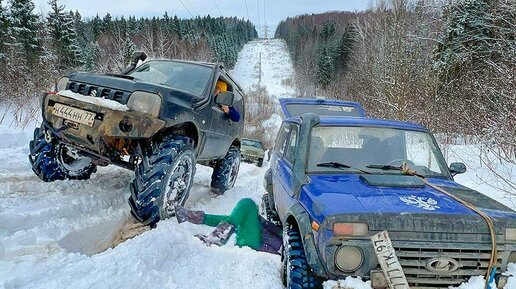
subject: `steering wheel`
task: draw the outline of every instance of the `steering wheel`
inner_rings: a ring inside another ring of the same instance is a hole
[[[401,166],[405,161],[409,166],[413,167],[416,167],[416,164],[410,160],[406,159],[396,159],[391,161],[390,161],[386,163],[386,165],[399,166]]]

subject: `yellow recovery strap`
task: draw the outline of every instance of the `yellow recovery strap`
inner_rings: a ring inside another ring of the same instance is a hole
[[[416,176],[422,180],[425,184],[438,191],[452,198],[475,212],[483,218],[488,226],[491,238],[491,243],[492,247],[491,256],[487,272],[485,278],[485,289],[489,289],[489,281],[492,270],[497,268],[493,268],[497,261],[497,252],[496,237],[494,228],[494,224],[492,220],[489,216],[472,204],[450,193],[436,185],[433,184],[428,181],[421,175],[417,174],[415,170],[410,170],[406,162],[402,166],[402,172],[407,175],[411,175]]]

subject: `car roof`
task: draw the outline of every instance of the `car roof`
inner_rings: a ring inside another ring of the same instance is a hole
[[[157,61],[176,62],[187,63],[199,65],[208,67],[213,68],[218,66],[222,67],[222,65],[218,63],[202,62],[198,61],[194,61],[175,59],[149,59],[148,61]]]
[[[322,105],[339,106],[348,107],[356,109],[357,113],[358,113],[357,117],[365,117],[365,112],[362,106],[359,102],[339,100],[334,99],[316,98],[280,98],[279,101],[284,114],[286,118],[293,117],[296,115],[291,115],[287,108],[287,105],[295,104],[310,105]]]
[[[320,116],[317,126],[346,126],[369,127],[381,127],[398,129],[409,130],[421,131],[428,132],[428,129],[420,125],[414,123],[399,121],[380,119],[357,117],[337,117],[331,116],[327,117],[323,116]],[[284,121],[293,122],[299,124],[301,123],[301,117],[292,117]]]

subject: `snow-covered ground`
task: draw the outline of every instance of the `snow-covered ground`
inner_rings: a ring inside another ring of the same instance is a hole
[[[222,247],[206,247],[193,235],[210,232],[212,228],[185,223],[180,225],[173,219],[160,222],[155,230],[143,230],[129,221],[127,200],[133,173],[115,166],[103,167],[87,181],[59,181],[52,183],[44,183],[32,172],[28,160],[28,143],[31,139],[35,122],[23,129],[8,126],[11,122],[8,116],[0,126],[0,288],[236,288],[283,288],[280,279],[280,257],[234,246],[232,242]],[[244,47],[234,72],[235,76],[246,89],[257,83],[256,64],[262,50],[262,82],[274,97],[294,96],[294,90],[285,79],[292,77],[293,71],[283,42],[276,40],[252,41]],[[209,191],[211,169],[199,165],[187,207],[226,215],[241,198],[248,197],[260,202],[262,191],[262,177],[269,164],[265,163],[263,169],[249,164],[242,164],[239,177],[234,188],[219,197]],[[515,209],[514,199],[482,183],[477,176],[489,173],[476,166],[475,153],[471,147],[455,146],[450,161],[468,152],[469,172],[456,178],[461,182],[498,199]],[[349,278],[338,282],[342,288],[353,289],[370,289],[369,284],[356,278]],[[483,289],[480,276],[459,288],[464,289]],[[513,277],[505,289],[516,289],[516,281]],[[123,236],[130,235],[135,231],[141,233],[128,240]],[[336,286],[337,282],[327,282],[327,287]],[[510,270],[516,274],[516,265]],[[121,242],[117,247],[109,248]]]

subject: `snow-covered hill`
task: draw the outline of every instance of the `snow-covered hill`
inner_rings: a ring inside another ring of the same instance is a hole
[[[239,54],[238,60],[234,68],[231,72],[235,77],[237,81],[247,92],[257,85],[265,86],[269,95],[274,98],[287,97],[295,97],[294,78],[294,70],[286,44],[283,39],[261,39],[247,42]]]

